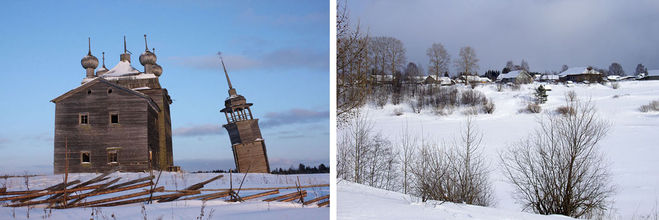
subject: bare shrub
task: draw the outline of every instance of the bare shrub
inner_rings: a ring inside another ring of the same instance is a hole
[[[496,86],[496,91],[501,92],[503,91],[503,87],[504,89],[503,83],[497,83]]]
[[[656,101],[651,101],[650,103],[646,105],[643,105],[638,109],[642,112],[659,111],[659,100],[654,100]]]
[[[476,106],[470,106],[472,107],[468,107],[461,113],[464,115],[470,116],[473,115],[478,115],[479,111],[478,113],[478,108],[474,107]]]
[[[613,82],[612,84],[611,82],[611,87],[614,89],[618,89],[620,86],[618,82]]]
[[[575,110],[570,106],[561,106],[556,109],[556,112],[562,115],[573,115],[575,114]]]
[[[403,108],[395,108],[393,111],[394,115],[399,116],[403,115]]]
[[[509,85],[511,86],[510,87],[512,91],[519,91],[521,88],[520,84],[513,83]]]
[[[490,100],[486,100],[486,101],[482,106],[482,111],[487,114],[491,114],[493,113],[495,109],[495,105],[491,99]]]
[[[533,113],[540,113],[542,110],[541,106],[539,104],[533,103],[529,103],[523,111],[522,109],[522,112]]]
[[[572,91],[568,91],[565,96],[567,101],[568,102],[572,102],[576,101],[577,97],[577,95],[575,91],[571,90]]]
[[[424,143],[419,151],[415,165],[411,170],[416,180],[414,185],[416,190],[417,195],[421,197],[423,201],[432,200],[446,201],[458,203],[464,203],[485,206],[492,205],[493,201],[491,184],[489,180],[489,172],[486,163],[484,162],[480,148],[482,137],[480,133],[476,131],[475,127],[470,119],[468,119],[465,128],[462,132],[461,138],[459,142],[455,142],[449,147],[440,148],[433,144],[428,144]]]
[[[538,214],[560,214],[578,218],[600,210],[606,210],[610,203],[608,199],[614,192],[611,182],[609,171],[599,150],[598,143],[607,133],[609,124],[598,117],[592,104],[576,100],[568,103],[568,107],[574,109],[575,114],[547,114],[539,121],[538,128],[526,138],[499,154],[505,177],[515,186],[514,194],[516,199],[524,205],[525,209],[531,209]]]
[[[389,190],[395,189],[398,182],[398,177],[397,173],[398,167],[398,153],[389,141],[380,134],[373,131],[373,123],[366,116],[359,114],[360,115],[347,122],[346,127],[342,129],[338,136],[337,157],[337,173],[338,177],[358,183]]]
[[[460,101],[462,105],[467,105],[474,106],[482,103],[483,100],[486,99],[483,93],[480,92],[472,89],[469,89],[462,91]]]

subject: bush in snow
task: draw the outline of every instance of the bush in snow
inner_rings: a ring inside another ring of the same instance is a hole
[[[574,109],[572,107],[568,106],[561,106],[556,109],[556,111],[557,113],[563,115],[574,115],[575,113]]]
[[[659,100],[655,100],[646,105],[643,105],[638,109],[642,112],[659,111]]]
[[[618,89],[620,86],[618,82],[613,82],[612,84],[611,82],[611,87],[614,89]]]
[[[395,116],[399,116],[403,115],[403,108],[395,108],[393,111],[393,112]]]
[[[520,113],[524,112],[529,113],[540,113],[542,110],[541,106],[539,104],[533,103],[528,103],[525,109],[520,109],[519,111]]]
[[[482,134],[478,132],[470,118],[468,118],[460,140],[447,147],[439,147],[434,144],[424,143],[418,151],[415,163],[411,170],[411,172],[415,178],[414,186],[417,195],[421,197],[423,201],[432,200],[445,201],[485,206],[493,205],[493,192],[489,178],[489,171],[482,155],[481,146]]]
[[[358,183],[389,190],[395,190],[398,182],[398,176],[397,172],[398,166],[398,153],[393,147],[390,141],[380,134],[373,131],[373,123],[364,115],[359,114],[358,116],[349,121],[339,134],[337,142],[337,177]]]
[[[482,110],[484,113],[491,114],[494,112],[495,108],[495,106],[492,100],[490,99],[491,100],[486,100],[486,101],[482,106]]]
[[[515,198],[524,205],[525,209],[531,209],[538,214],[560,214],[577,218],[586,217],[598,211],[607,209],[610,204],[608,200],[615,190],[611,185],[610,173],[600,151],[598,144],[608,131],[609,124],[597,116],[595,108],[591,103],[576,100],[567,104],[569,108],[574,109],[574,114],[546,114],[539,122],[538,128],[526,138],[500,153],[500,161],[502,165],[504,176],[515,186]]]

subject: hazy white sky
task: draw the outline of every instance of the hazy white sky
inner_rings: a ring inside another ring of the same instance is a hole
[[[486,0],[433,1],[428,0],[391,1],[379,0],[348,1],[349,10],[352,24],[359,22],[364,30],[368,30],[370,36],[391,36],[402,40],[407,50],[408,61],[420,63],[427,71],[428,61],[425,50],[435,42],[444,44],[453,59],[461,47],[468,45],[475,49],[480,60],[480,74],[489,69],[502,70],[507,60],[513,60],[518,65],[523,58],[527,60],[532,71],[559,71],[562,65],[566,64],[571,67],[591,65],[607,69],[612,62],[620,62],[627,73],[633,72],[638,63],[642,63],[649,69],[659,69],[659,7],[659,0],[641,0],[637,1],[587,0],[572,1],[568,0],[547,1],[505,0],[492,1]]]

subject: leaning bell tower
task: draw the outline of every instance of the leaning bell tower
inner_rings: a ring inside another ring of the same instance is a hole
[[[226,116],[227,123],[223,126],[228,132],[232,146],[236,170],[241,173],[269,173],[270,169],[266,149],[265,143],[262,137],[258,123],[258,119],[253,118],[251,110],[252,103],[247,103],[245,98],[237,93],[235,88],[233,88],[220,53],[218,53],[222,64],[229,88],[229,96],[225,101],[225,107],[221,110]]]

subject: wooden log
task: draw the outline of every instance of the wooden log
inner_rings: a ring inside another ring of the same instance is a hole
[[[182,200],[188,200],[201,199],[210,197],[214,197],[214,198],[210,198],[213,199],[228,196],[229,194],[229,192],[217,192],[219,193],[214,193],[201,195],[190,197],[185,198]],[[217,197],[214,196],[219,196]]]
[[[149,195],[152,191],[143,191],[145,192],[141,192],[124,195],[116,197],[109,198],[98,200],[74,204],[68,207],[81,207],[93,205],[97,204],[110,202],[120,200],[136,197],[145,195]],[[163,192],[164,190],[164,186],[154,188],[153,192]]]
[[[303,202],[305,203],[302,204],[307,205],[308,205],[321,200],[328,199],[329,199],[330,195],[327,195],[319,197]]]
[[[283,199],[297,195],[299,195],[299,192],[295,192],[291,193],[275,197],[269,198],[262,201],[264,201],[268,202],[278,200]]]
[[[36,193],[44,191],[45,190],[30,190],[28,191],[10,191],[0,192],[0,196],[13,195],[20,195]]]
[[[153,198],[147,197],[136,199],[121,201],[112,203],[108,203],[93,205],[90,207],[102,207],[115,206],[129,204],[148,201],[150,199],[156,200],[157,199],[163,199],[170,198],[174,197],[179,198],[183,196],[189,195],[196,194],[200,193],[200,191],[190,191],[192,192],[178,193],[171,194],[165,195],[155,196],[151,197]]]
[[[186,191],[194,190],[193,191],[203,188],[206,184],[207,184],[222,177],[223,177],[223,175],[219,175],[217,176],[212,178],[208,180],[200,182],[201,183],[194,184],[184,189]],[[158,202],[166,202],[173,201],[181,197],[170,197],[168,198],[158,200]],[[197,192],[199,192],[198,190]]]
[[[104,184],[100,187],[88,193],[88,194],[95,193],[103,191],[105,191],[108,187],[117,182],[122,178],[120,177],[118,177],[113,180],[108,182]],[[71,203],[66,204],[66,206],[77,203],[78,202],[87,197],[82,197],[75,199],[76,200],[69,202]],[[53,204],[49,205],[52,206],[52,205]]]
[[[300,194],[299,193],[291,197],[284,199],[280,200],[280,202],[288,202],[292,201],[296,199],[300,199],[300,200],[307,195],[306,190],[304,193]]]
[[[217,176],[205,181],[192,185],[186,188],[185,190],[197,190],[202,188],[207,184],[222,177],[223,177],[223,175],[219,175]]]
[[[99,195],[107,194],[124,191],[140,188],[149,186],[153,183],[142,183],[144,184],[135,185],[117,189],[101,191],[102,192],[88,193],[82,194],[69,197],[68,199],[74,199],[87,197]],[[48,203],[52,203],[62,201],[65,199],[63,198],[58,198],[50,200],[45,200],[29,202],[25,202],[18,204],[13,204],[11,205],[16,205],[16,207],[20,206],[24,206],[37,204]],[[96,185],[94,186],[89,186],[92,187],[99,187],[102,185]]]
[[[271,195],[280,193],[279,192],[279,190],[271,190],[273,191],[262,192],[264,193],[259,193],[247,196],[241,197],[240,200],[243,201],[256,198]],[[234,202],[236,201],[230,200]]]
[[[67,182],[63,182],[59,184],[54,185],[43,190],[48,191],[55,191],[64,190],[68,187],[72,185],[80,183],[80,180],[73,180],[75,181]],[[32,197],[26,197],[19,200],[21,202],[29,201],[30,200],[41,197],[42,195],[38,196]],[[35,195],[37,194],[39,193],[35,193]],[[48,195],[50,194],[46,194],[44,195]],[[64,191],[63,191],[61,192],[66,192]]]
[[[304,188],[323,187],[328,187],[331,185],[327,184],[318,184],[316,185],[296,186],[273,187],[250,188],[241,188],[241,191],[248,190],[271,190],[280,189],[278,190],[285,189],[291,189]],[[226,191],[231,190],[228,188],[224,188],[226,189],[199,189],[199,191]],[[165,192],[183,192],[186,190],[165,190]]]
[[[138,183],[151,180],[155,178],[152,174],[151,176],[137,179],[129,181],[112,186],[111,186],[106,189],[111,190]]]
[[[318,202],[318,207],[321,207],[329,205],[330,201],[331,200],[327,200],[327,201],[319,203]]]
[[[0,188],[0,193],[2,193],[6,192],[6,187],[2,188]]]
[[[49,195],[64,192],[64,190],[58,190],[56,191],[48,191],[37,193],[23,195],[17,196],[0,198],[0,201],[8,201],[6,200],[18,201],[22,199],[29,198],[37,198],[45,195]],[[65,191],[72,191],[70,192],[77,191],[81,191],[93,189],[100,187],[100,185],[97,185],[93,186],[89,186],[72,189],[68,189]]]

